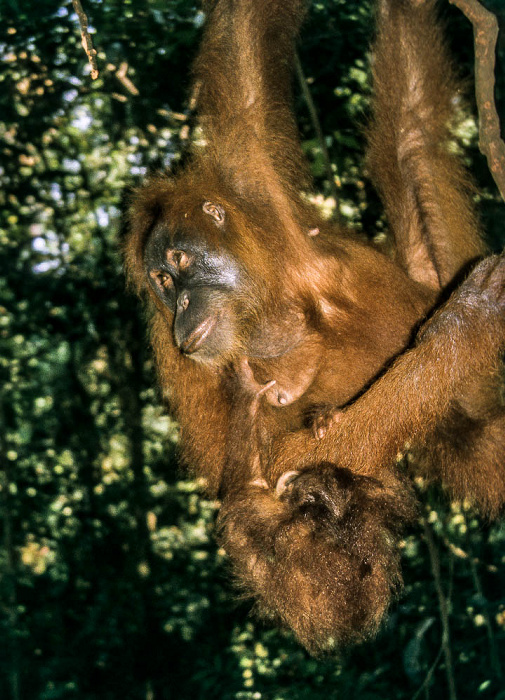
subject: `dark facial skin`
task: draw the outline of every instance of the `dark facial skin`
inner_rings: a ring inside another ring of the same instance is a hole
[[[176,345],[186,355],[203,362],[210,362],[228,355],[234,344],[236,319],[236,294],[241,282],[241,272],[238,264],[226,251],[210,248],[197,233],[177,231],[173,234],[165,225],[161,225],[151,234],[145,250],[144,259],[148,280],[157,295],[173,314],[173,332]]]

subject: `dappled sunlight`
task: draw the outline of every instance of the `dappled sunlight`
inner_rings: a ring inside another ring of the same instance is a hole
[[[375,642],[336,658],[311,659],[286,632],[249,619],[250,605],[230,583],[227,553],[215,544],[214,522],[220,502],[204,497],[203,483],[187,476],[178,462],[179,428],[164,406],[156,386],[143,309],[125,289],[121,257],[122,217],[133,187],[147,174],[176,166],[194,132],[187,100],[190,64],[201,32],[203,12],[190,0],[83,1],[98,52],[99,77],[92,82],[71,2],[25,0],[0,4],[0,444],[0,645],[0,697],[4,700],[172,700],[243,700],[411,699],[422,686],[424,698],[445,700],[444,669],[436,662],[442,635],[432,550],[427,547],[427,531],[433,538],[450,616],[453,653],[461,698],[500,698],[498,682],[505,658],[505,524],[482,524],[468,504],[449,504],[422,486],[425,526],[415,526],[401,542],[406,590]],[[300,96],[296,100],[305,149],[321,195],[311,197],[327,218],[338,216],[364,230],[386,230],[382,213],[365,175],[359,126],[365,122],[369,76],[366,54],[371,25],[370,4],[326,0],[311,5],[310,29],[299,50],[318,107],[332,164],[329,183],[319,144]],[[476,153],[475,119],[468,114],[457,133],[482,189],[482,217],[496,242],[503,244],[503,209]],[[457,24],[455,35],[462,45],[471,40]],[[502,76],[496,89],[503,105]]]

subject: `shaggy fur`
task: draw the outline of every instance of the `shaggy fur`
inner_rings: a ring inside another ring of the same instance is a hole
[[[505,500],[505,421],[500,389],[500,354],[504,348],[505,264],[501,258],[486,258],[437,312],[440,296],[484,251],[469,194],[469,179],[448,145],[459,89],[444,43],[433,0],[380,0],[373,62],[375,94],[369,134],[369,165],[388,214],[395,251],[394,261],[346,231],[326,223],[299,192],[309,184],[291,110],[290,83],[295,41],[305,9],[301,0],[216,0],[205,2],[208,20],[194,74],[203,139],[185,169],[175,176],[150,179],[134,194],[124,255],[128,278],[152,309],[151,338],[163,393],[181,427],[182,456],[194,473],[206,479],[208,491],[223,498],[218,531],[242,590],[255,599],[259,613],[292,628],[301,643],[314,653],[364,639],[376,631],[401,580],[396,544],[403,524],[412,519],[416,505],[408,484],[398,471],[398,457],[409,445],[421,473],[442,481],[455,496],[471,498],[487,514],[497,516]]]

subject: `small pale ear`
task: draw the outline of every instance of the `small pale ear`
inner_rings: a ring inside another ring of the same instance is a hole
[[[212,217],[216,223],[216,224],[220,225],[224,224],[225,218],[225,211],[221,205],[214,203],[210,201],[205,201],[202,206],[202,209],[204,213]]]

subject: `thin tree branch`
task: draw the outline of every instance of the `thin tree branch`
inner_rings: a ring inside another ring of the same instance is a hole
[[[438,598],[440,616],[442,627],[442,646],[444,654],[447,680],[448,686],[448,697],[452,700],[457,700],[456,688],[452,658],[452,653],[450,643],[450,634],[449,617],[447,604],[447,600],[443,591],[438,552],[433,536],[431,527],[424,517],[422,520],[426,542],[427,543],[432,571]]]
[[[499,571],[497,565],[484,563],[482,560],[477,557],[471,556],[464,550],[459,546],[454,545],[449,539],[448,537],[443,537],[442,540],[444,544],[450,551],[455,557],[462,559],[468,560],[471,564],[479,566],[483,568],[488,572],[492,573],[496,573]]]
[[[491,662],[491,666],[496,677],[500,680],[502,679],[502,673],[500,661],[494,633],[489,614],[486,608],[484,606],[482,614],[484,618],[489,648]],[[470,559],[470,564],[473,582],[477,594],[480,600],[485,601],[485,598],[477,568],[477,566],[473,559]]]
[[[495,52],[499,29],[496,17],[481,5],[480,0],[449,0],[450,3],[456,5],[472,24],[474,34],[475,56],[475,85],[476,99],[479,118],[479,148],[487,160],[490,171],[503,199],[505,200],[505,144],[501,138],[499,118],[496,109],[494,96],[495,74]]]
[[[307,82],[298,54],[295,54],[295,67],[297,78],[299,82],[303,96],[307,106],[314,130],[317,138],[319,142],[327,176],[332,194],[335,200],[337,216],[339,213],[339,195],[335,180],[331,162],[321,126],[313,99],[307,84]]]
[[[427,690],[432,679],[435,671],[437,667],[444,652],[443,644],[442,643],[435,659],[431,665],[421,685],[413,696],[411,700],[416,700],[420,697],[422,692]]]
[[[72,4],[77,15],[81,31],[82,46],[88,58],[91,69],[91,77],[94,81],[98,77],[99,73],[96,57],[97,53],[93,45],[92,39],[88,29],[88,19],[82,7],[80,0],[72,0]]]
[[[137,96],[140,94],[138,89],[127,75],[129,67],[128,63],[124,60],[115,74],[117,78],[132,95]]]

